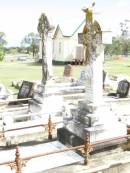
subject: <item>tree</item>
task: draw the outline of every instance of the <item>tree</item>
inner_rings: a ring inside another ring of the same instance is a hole
[[[122,54],[126,56],[129,54],[130,50],[130,38],[129,38],[122,36],[120,38],[120,42],[121,50]]]
[[[129,30],[129,24],[130,20],[126,19],[124,21],[120,23],[121,30],[120,43],[122,50],[122,54],[127,56],[129,54],[130,50],[130,45]]]
[[[24,38],[21,43],[22,47],[24,47],[28,53],[31,52],[33,56],[33,59],[38,52],[39,48],[39,38],[38,34],[36,34],[32,32],[30,33],[24,37]]]
[[[109,54],[113,55],[111,54],[118,55],[125,55],[125,56],[129,55],[130,51],[130,43],[129,28],[129,24],[130,20],[125,19],[124,21],[120,23],[121,35],[113,38],[112,44],[110,45],[105,45],[105,54]]]
[[[122,54],[121,47],[120,37],[115,37],[114,39],[113,37],[112,46],[112,54],[117,55],[121,55]]]
[[[6,45],[7,41],[6,43],[5,37],[5,33],[4,32],[0,32],[0,61],[2,61],[4,57],[4,45]]]
[[[0,32],[0,44],[2,45],[6,45],[7,43],[5,39],[5,33],[4,32]]]
[[[114,37],[111,45],[105,45],[105,54],[108,55],[123,55],[127,56],[130,52],[130,39],[126,37],[122,36],[117,36],[119,37]]]
[[[120,23],[121,30],[121,34],[122,36],[126,36],[127,37],[129,33],[129,24],[130,20],[126,19],[124,21]]]

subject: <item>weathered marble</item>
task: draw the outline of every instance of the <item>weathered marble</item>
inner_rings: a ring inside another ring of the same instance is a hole
[[[83,33],[79,34],[80,38],[80,43],[82,43],[85,49],[85,65],[86,65],[84,69],[81,73],[81,81],[82,79],[86,81],[85,86],[86,87],[85,98],[83,102],[79,102],[77,110],[78,113],[74,115],[72,119],[65,119],[65,128],[67,133],[71,132],[70,133],[70,138],[72,134],[73,136],[81,139],[81,141],[85,140],[88,132],[90,136],[90,142],[94,143],[98,141],[126,135],[127,131],[126,124],[119,122],[119,119],[111,109],[110,105],[105,103],[103,100],[103,68],[104,54],[104,50],[102,42],[102,31],[100,26],[98,22],[93,20],[93,12],[92,8],[87,8],[83,10],[86,14],[86,23],[83,30]],[[69,138],[68,140],[67,138],[66,143],[72,143]]]
[[[25,173],[36,173],[54,168],[60,167],[60,166],[72,164],[83,161],[83,157],[82,157],[73,151],[66,151],[68,152],[54,154],[36,158],[34,159],[32,159],[27,162],[25,167],[23,167],[22,172]],[[57,141],[53,141],[55,142],[50,142],[48,143],[31,146],[25,147],[20,147],[20,154],[21,158],[25,158],[26,157],[43,153],[51,152],[56,151],[63,150],[61,149],[66,149],[67,147]],[[6,161],[15,159],[15,150],[13,149],[11,150],[5,151],[1,151],[1,154],[0,163]],[[8,165],[3,165],[5,166],[0,166],[0,172],[6,172],[11,173],[12,171]]]

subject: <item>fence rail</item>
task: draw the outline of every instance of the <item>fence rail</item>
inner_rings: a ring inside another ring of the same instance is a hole
[[[6,107],[2,108],[0,106],[0,113],[8,112],[19,111],[24,110],[29,108],[29,105],[28,104],[24,104],[24,105],[20,107],[8,108],[4,108]]]
[[[16,128],[10,129],[5,130],[3,126],[2,131],[0,131],[0,138],[4,138],[5,137],[5,133],[7,132],[11,132],[19,130],[23,130],[32,128],[41,127],[45,127],[48,131],[48,139],[52,139],[52,132],[54,128],[55,130],[55,126],[61,123],[63,123],[63,121],[56,122],[54,123],[52,122],[51,115],[49,115],[48,122],[47,124],[40,124],[28,126]]]
[[[6,162],[1,162],[0,165],[7,165],[11,167],[11,169],[15,169],[16,171],[16,173],[22,173],[22,167],[27,165],[25,163],[30,160],[34,158],[42,157],[45,156],[49,155],[54,154],[65,152],[73,150],[81,150],[83,154],[84,158],[84,164],[87,165],[89,161],[89,156],[93,148],[100,144],[104,144],[112,141],[123,139],[130,139],[130,135],[120,136],[121,137],[112,138],[108,140],[104,140],[97,142],[91,144],[90,142],[90,138],[89,134],[87,134],[84,145],[77,146],[59,150],[60,151],[55,151],[49,152],[38,154],[23,158],[20,157],[20,153],[19,148],[20,147],[16,146],[15,158],[14,160],[4,161]]]
[[[13,102],[19,102],[32,100],[32,98],[22,98],[24,99],[20,99],[10,100],[4,100],[0,101],[0,104],[5,104]]]

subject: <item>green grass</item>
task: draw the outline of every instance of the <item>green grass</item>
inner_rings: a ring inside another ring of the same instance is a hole
[[[13,89],[13,87],[11,87],[11,84],[13,80],[41,80],[41,72],[42,70],[41,65],[32,63],[29,64],[29,63],[13,62],[8,62],[10,63],[5,62],[1,62],[0,65],[0,83],[2,83],[10,89]],[[125,58],[122,60],[106,61],[105,64],[105,68],[109,75],[117,75],[121,74],[130,76],[130,58],[128,59]],[[53,71],[55,76],[63,76],[64,66],[53,66]],[[80,73],[83,67],[84,66],[73,66],[73,77],[79,79]]]
[[[11,62],[9,63],[0,63],[0,83],[2,83],[10,89],[13,89],[13,87],[11,87],[11,85],[12,81],[17,80],[40,80],[41,76],[40,70],[41,68],[40,66],[30,65],[28,64]]]
[[[118,75],[123,74],[121,75],[126,75],[130,76],[130,58],[125,58],[121,60],[106,61],[105,64],[105,68],[108,73],[108,74],[113,75]]]
[[[10,63],[5,62],[1,62],[0,65],[0,83],[2,83],[10,89],[14,89],[11,87],[12,81],[23,80],[29,80],[33,81],[34,80],[39,80],[39,82],[42,78],[42,69],[40,64],[28,63],[14,62],[8,62]],[[53,71],[55,76],[63,76],[64,66],[53,66]],[[75,78],[79,78],[80,74],[80,69],[84,68],[83,67],[77,66],[73,69],[73,73]]]
[[[81,66],[72,66],[73,68],[71,69],[73,69],[72,73],[74,78],[79,79],[81,70],[85,67]],[[64,66],[53,66],[53,72],[55,76],[63,76],[64,70]]]

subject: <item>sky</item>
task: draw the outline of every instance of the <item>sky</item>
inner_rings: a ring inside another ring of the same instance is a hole
[[[95,18],[101,22],[101,27],[102,25],[105,30],[111,30],[113,35],[115,36],[119,34],[120,34],[120,22],[123,22],[125,18],[126,19],[130,20],[130,0],[94,0],[96,1],[86,0],[0,0],[0,32],[4,32],[6,35],[6,41],[8,42],[7,47],[14,46],[20,46],[20,44],[22,40],[25,36],[26,35],[31,32],[37,33],[37,29],[38,21],[40,16],[43,11],[47,15],[50,22],[50,24],[54,25],[56,27],[58,24],[64,26],[64,30],[70,30],[77,25],[77,26],[84,20],[85,16],[81,8],[88,7],[94,2],[96,4],[94,8]],[[74,30],[76,29],[75,27]],[[70,35],[72,34],[71,32]]]

